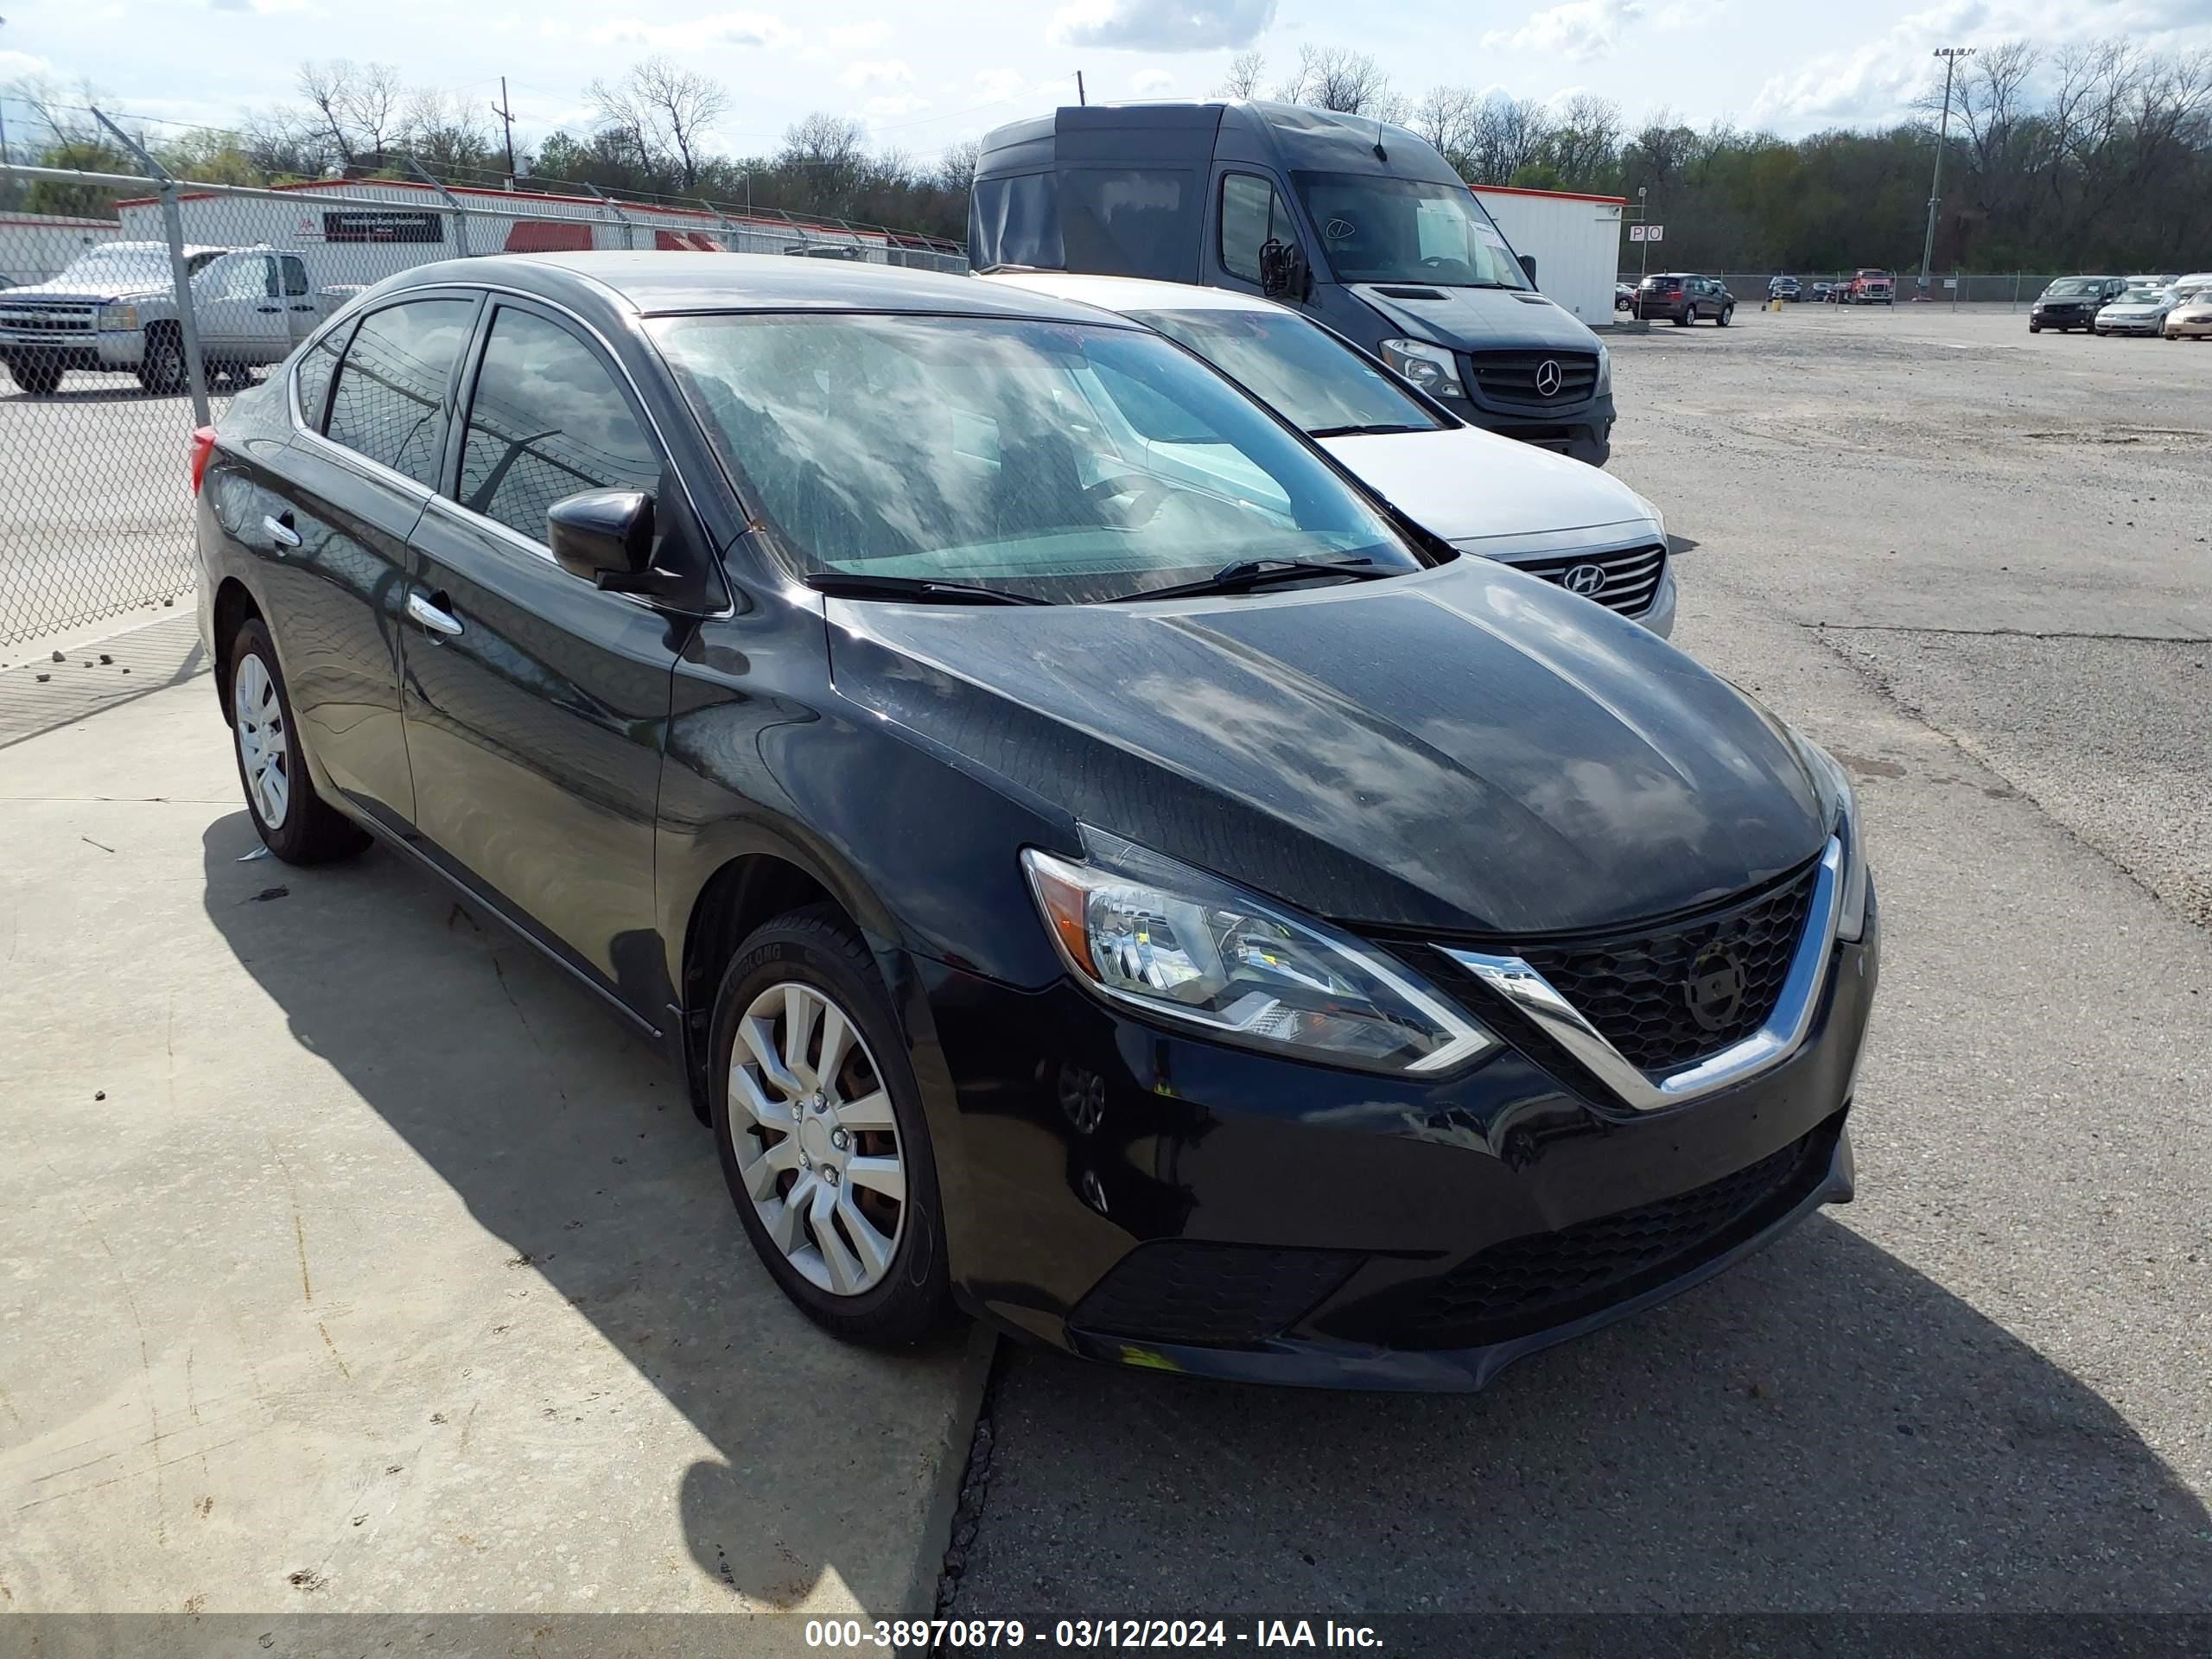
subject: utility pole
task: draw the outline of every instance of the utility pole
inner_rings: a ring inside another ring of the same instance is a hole
[[[501,96],[499,103],[492,107],[503,121],[507,177],[510,189],[513,185],[517,170],[512,138],[512,116],[507,92],[506,79],[504,75],[500,77]]]
[[[1648,187],[1638,186],[1638,220],[1648,225],[1649,218],[1647,199]],[[1648,275],[1648,230],[1646,238],[1643,243],[1640,261],[1639,278]]]
[[[0,93],[0,168],[12,163],[7,144],[4,115],[5,93]],[[4,26],[7,21],[4,16],[0,16],[0,26]]]
[[[1083,73],[1079,71],[1075,73],[1078,88],[1078,95],[1079,105],[1087,105],[1087,97],[1084,90]]]
[[[1936,152],[1922,267],[1918,280],[1918,298],[1929,297],[1929,273],[1940,194],[1942,156],[1947,144],[1948,107],[1956,60],[1974,54],[1974,48],[1946,48],[1936,49],[1932,55],[1946,61],[1946,77],[1938,145]]]

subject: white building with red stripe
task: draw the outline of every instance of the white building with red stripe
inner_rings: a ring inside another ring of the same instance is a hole
[[[1619,266],[1624,198],[1483,185],[1471,187],[1516,253],[1535,258],[1539,290],[1593,329],[1609,327],[1615,321],[1613,292]]]

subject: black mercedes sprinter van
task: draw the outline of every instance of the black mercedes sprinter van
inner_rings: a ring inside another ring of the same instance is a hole
[[[1435,149],[1406,129],[1367,118],[1269,102],[1234,101],[1075,107],[998,128],[985,137],[970,196],[969,259],[977,270],[1022,268],[1135,276],[1245,289],[1294,304],[1374,353],[1473,423],[1600,465],[1608,458],[1614,414],[1608,353],[1588,327],[1535,290],[1533,263],[1517,257],[1478,200]]]

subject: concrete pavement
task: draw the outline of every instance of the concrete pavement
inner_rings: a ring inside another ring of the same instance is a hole
[[[798,1632],[778,1613],[927,1611],[982,1376],[959,1332],[926,1351],[890,1357],[837,1344],[792,1311],[755,1263],[679,1080],[536,956],[386,854],[314,872],[259,859],[205,676],[0,748],[0,1605],[13,1613],[732,1613],[696,1627],[715,1651],[791,1651]]]

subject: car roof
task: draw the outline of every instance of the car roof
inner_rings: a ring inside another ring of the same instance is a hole
[[[1141,278],[1043,271],[1001,271],[979,276],[974,280],[1022,289],[1036,294],[1082,303],[1124,315],[1141,310],[1274,312],[1286,309],[1274,302],[1236,290]]]
[[[505,286],[550,299],[611,301],[638,315],[750,311],[837,311],[1011,316],[1047,321],[1118,323],[1112,315],[1070,301],[975,280],[968,276],[790,256],[662,251],[607,251],[496,256],[442,262],[414,268],[382,291],[435,285]]]

